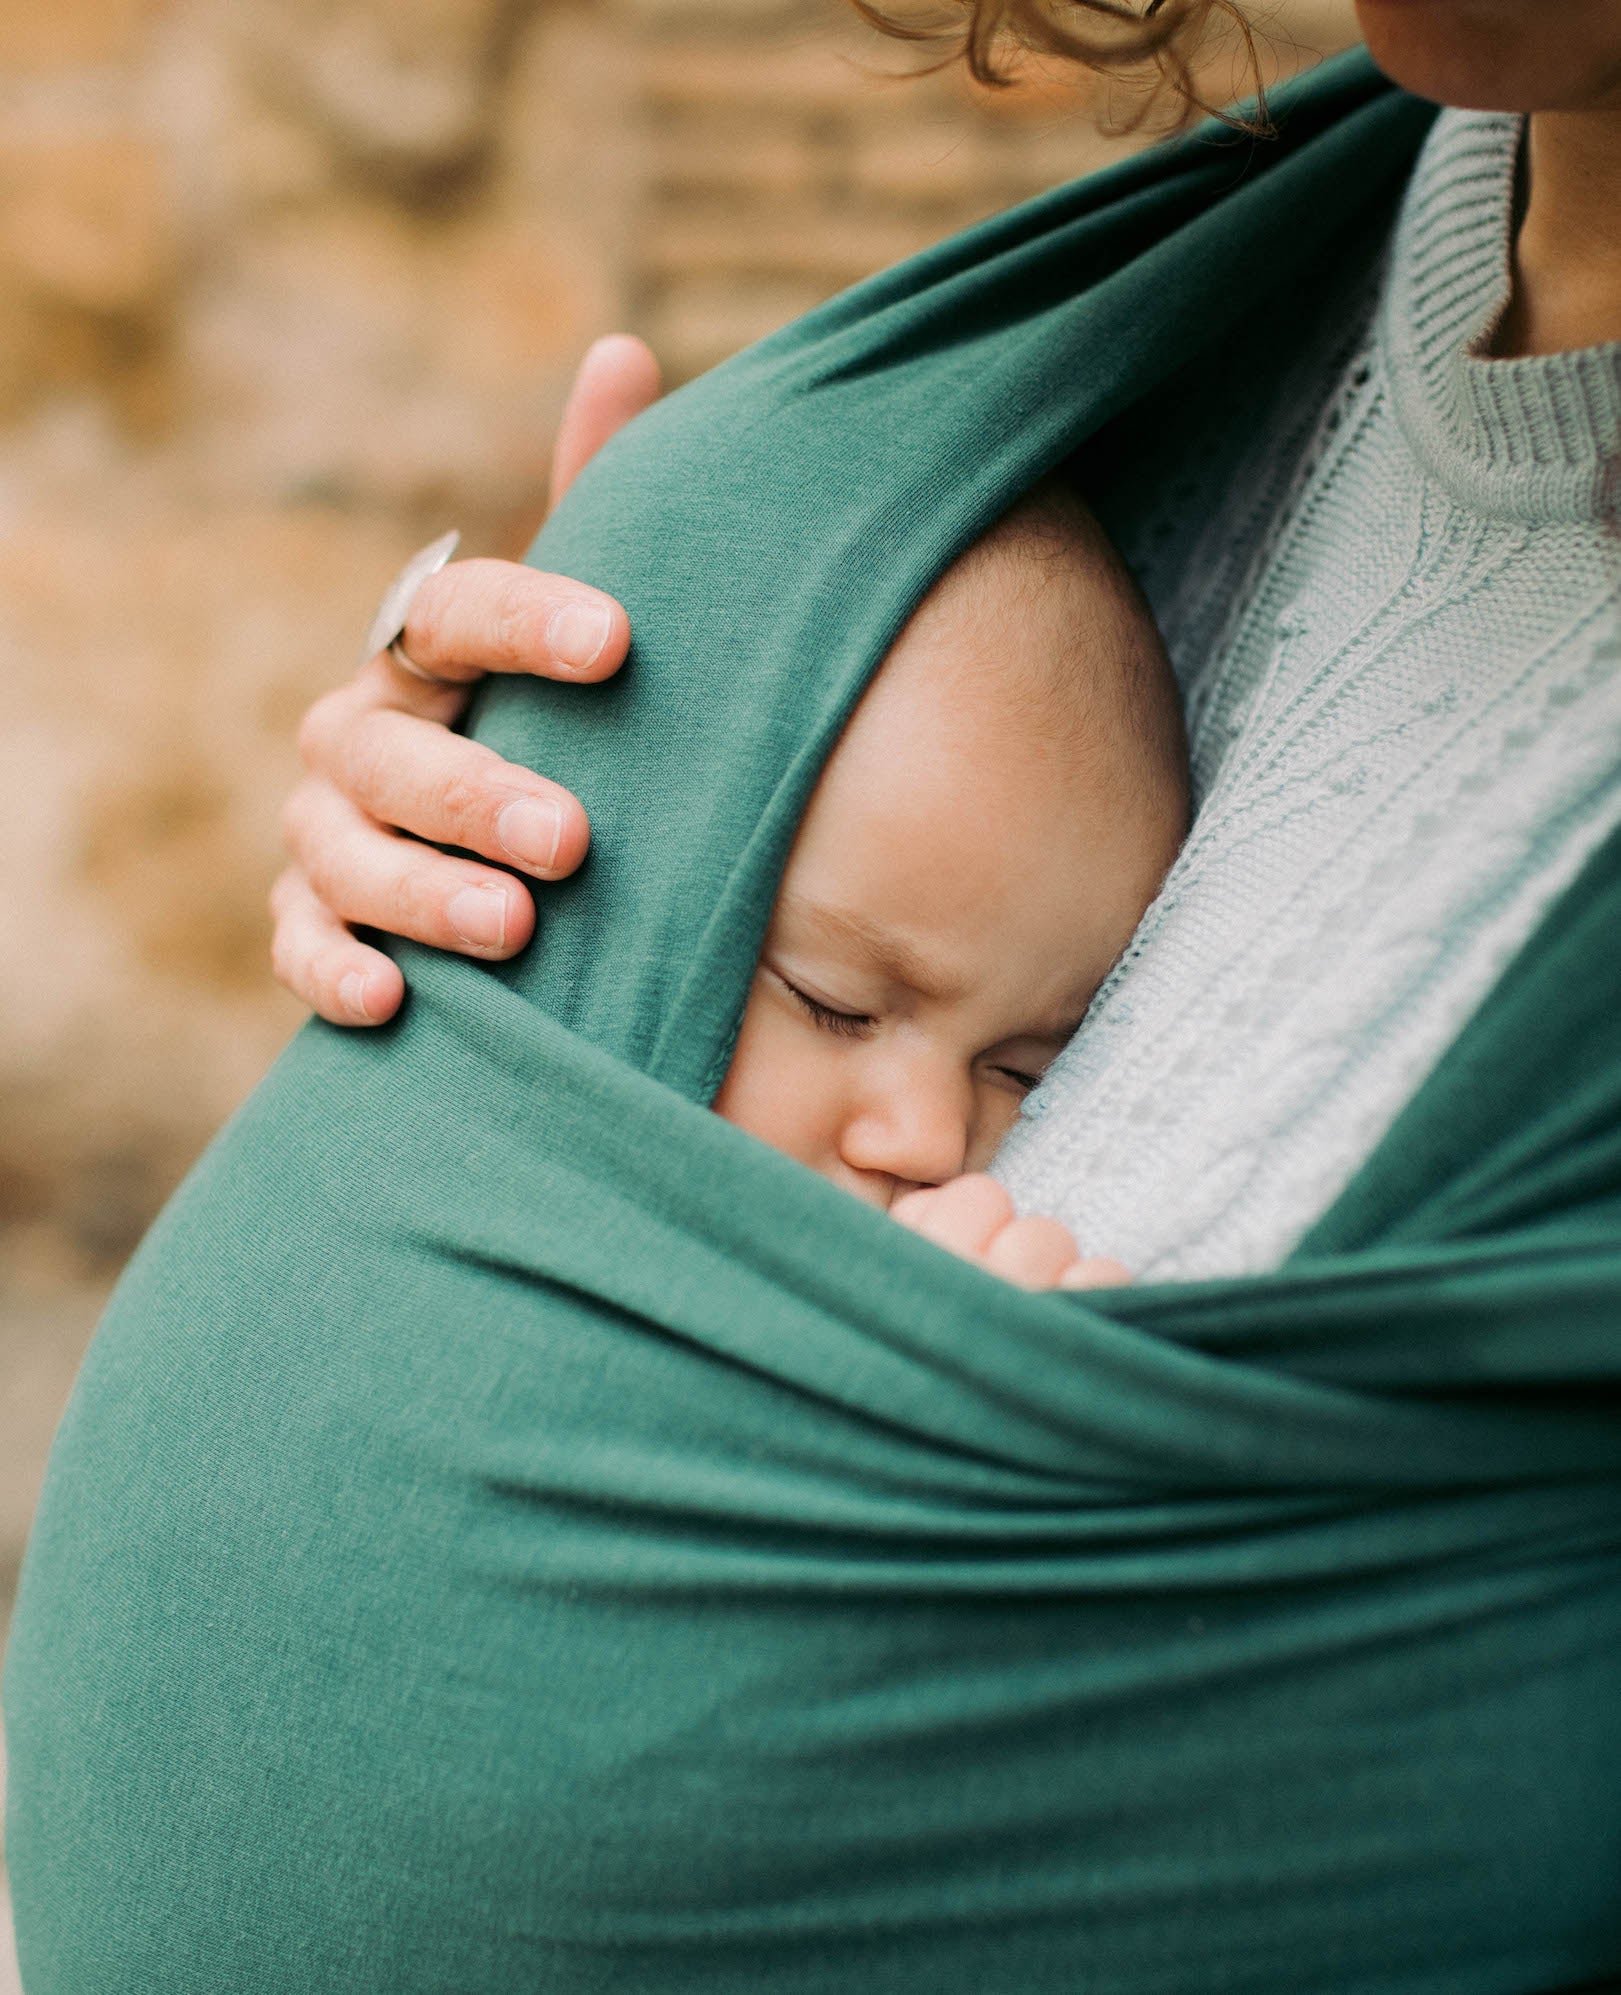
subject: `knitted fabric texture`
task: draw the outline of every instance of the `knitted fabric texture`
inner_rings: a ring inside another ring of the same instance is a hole
[[[1121,964],[1004,1150],[998,1169],[1024,1209],[1059,1216],[1084,1242],[1156,1280],[1252,1272],[1277,1264],[1342,1190],[1558,895],[1621,816],[1621,546],[1605,476],[1621,459],[1621,344],[1545,358],[1487,361],[1483,345],[1507,298],[1509,229],[1520,122],[1506,116],[1449,112],[1437,122],[1402,208],[1376,313],[1322,408],[1322,345],[1284,382],[1225,491],[1198,512],[1206,538],[1158,608],[1186,694],[1198,809],[1193,834]],[[1300,459],[1301,395],[1320,418]],[[1343,304],[1328,317],[1326,343],[1345,339]],[[1153,595],[1152,528],[1137,558]]]

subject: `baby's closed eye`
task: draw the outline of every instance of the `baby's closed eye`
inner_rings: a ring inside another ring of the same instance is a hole
[[[1039,1066],[1025,1067],[994,1060],[986,1064],[991,1075],[1013,1086],[1022,1094],[1027,1094],[1037,1086],[1043,1076],[1044,1068]]]
[[[840,1036],[858,1038],[871,1031],[878,1022],[871,1014],[843,1009],[820,998],[784,973],[768,965],[769,972],[818,1026]]]

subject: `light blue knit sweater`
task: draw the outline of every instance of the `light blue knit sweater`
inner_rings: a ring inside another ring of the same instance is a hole
[[[1158,613],[1186,692],[1198,807],[1193,834],[1131,948],[1005,1148],[997,1167],[1023,1210],[1050,1213],[1145,1277],[1180,1279],[1274,1265],[1343,1188],[1553,901],[1621,814],[1621,344],[1548,358],[1485,361],[1479,348],[1504,306],[1519,120],[1453,111],[1441,116],[1414,174],[1381,276],[1349,279],[1290,369],[1249,408],[1251,446],[1234,456],[1230,408],[1207,420],[1205,462],[1222,467],[1219,489],[1149,461],[1165,496],[1142,506],[1125,541]],[[1196,460],[1202,439],[1190,429],[1178,445]]]

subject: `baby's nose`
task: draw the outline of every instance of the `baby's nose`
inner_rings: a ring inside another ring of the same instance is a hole
[[[968,1137],[971,1099],[966,1077],[913,1072],[864,1101],[846,1124],[841,1147],[845,1164],[859,1172],[882,1173],[894,1181],[898,1192],[939,1184],[962,1173]]]

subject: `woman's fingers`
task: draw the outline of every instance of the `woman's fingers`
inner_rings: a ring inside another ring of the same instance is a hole
[[[378,826],[398,827],[422,839],[455,846],[544,879],[564,878],[581,864],[589,844],[589,824],[584,808],[570,792],[425,718],[387,707],[354,707],[336,724],[301,737],[311,772]],[[321,880],[340,874],[331,857],[321,863],[315,845],[332,822],[329,813],[310,818],[304,796],[295,792],[285,818],[287,836],[308,869],[319,862]]]
[[[661,380],[659,365],[648,345],[632,335],[616,334],[597,340],[584,356],[570,390],[553,455],[550,504],[555,507],[583,467],[611,436],[660,396]]]
[[[359,941],[317,896],[297,866],[284,869],[271,890],[270,907],[274,923],[272,962],[277,980],[322,1017],[338,1025],[370,1025],[384,1022],[395,1014],[404,994],[404,981],[398,966],[382,953]]]
[[[310,890],[341,923],[360,923],[448,950],[488,959],[505,959],[525,947],[534,930],[534,904],[524,885],[509,874],[438,852],[432,847],[383,829],[331,784],[318,777],[301,784],[284,811],[284,834]]]
[[[598,682],[618,669],[628,650],[630,631],[626,612],[610,597],[588,586],[504,560],[473,559],[450,564],[425,580],[411,602],[400,643],[407,656],[426,673],[456,682],[470,681],[488,672],[518,673],[583,682]],[[380,653],[396,680],[412,677]]]
[[[463,713],[471,684],[488,672],[524,673],[585,683],[607,678],[622,665],[631,639],[625,611],[600,590],[512,562],[473,559],[449,565],[425,580],[410,603],[400,648],[430,679],[405,670],[387,650],[366,661],[350,682],[313,704],[300,727],[299,747],[311,776],[288,802],[283,820],[295,863],[278,880],[272,900],[276,976],[334,1023],[377,1023],[394,1013],[404,992],[398,966],[348,932],[355,921],[458,952],[493,958],[516,954],[534,932],[534,904],[519,880],[435,851],[419,839],[454,845],[542,879],[562,878],[580,865],[590,838],[584,809],[568,791],[446,731]],[[565,411],[553,463],[554,504],[597,449],[660,394],[658,363],[642,341],[621,334],[595,343],[580,367]]]
[[[425,672],[458,685],[494,671],[594,682],[611,675],[623,663],[630,637],[627,614],[611,597],[586,585],[507,561],[473,559],[452,563],[425,580],[412,600],[400,642],[405,654]],[[643,340],[617,333],[596,341],[585,355],[571,388],[553,454],[550,502],[557,504],[585,464],[619,429],[659,398],[661,383],[658,362]],[[398,703],[437,720],[447,717],[440,711],[424,709],[419,681],[383,653],[377,664],[393,681]],[[441,689],[427,686],[428,695],[443,698]]]

